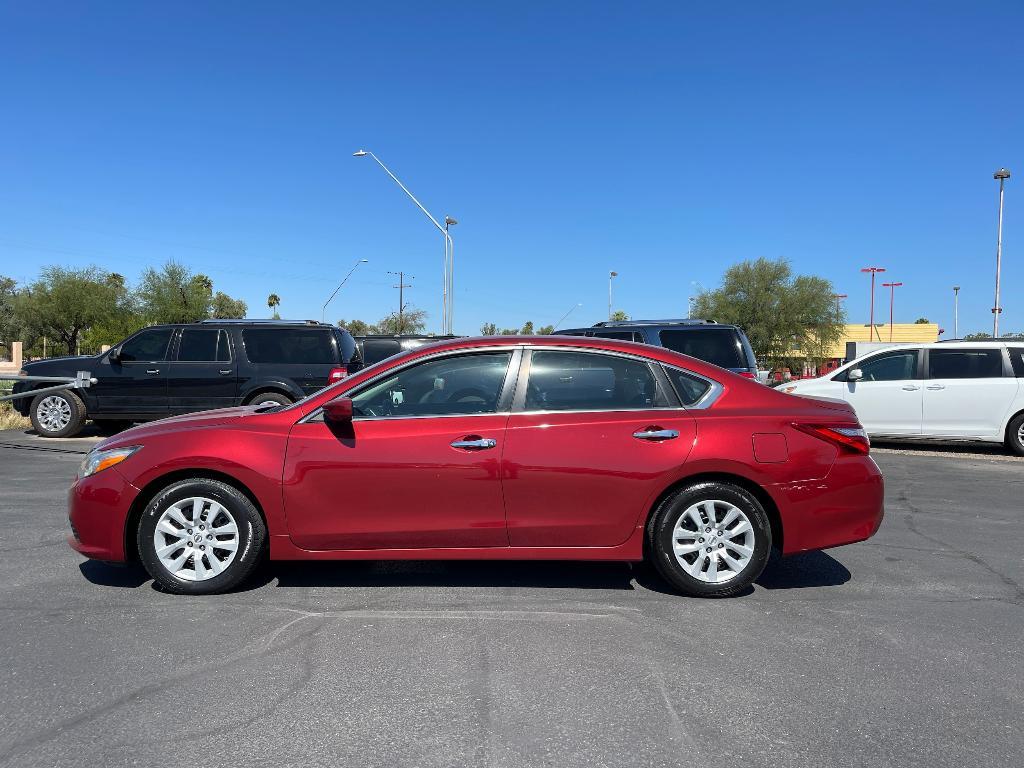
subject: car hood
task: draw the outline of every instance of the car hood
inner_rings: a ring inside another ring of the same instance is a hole
[[[91,365],[99,359],[100,355],[88,356],[69,356],[48,358],[24,363],[22,367],[31,375],[44,375],[49,374],[73,376],[80,370],[89,370]]]
[[[138,444],[143,441],[154,436],[219,426],[230,423],[257,413],[257,406],[242,406],[213,410],[172,417],[135,426],[104,441],[97,446],[98,449]]]

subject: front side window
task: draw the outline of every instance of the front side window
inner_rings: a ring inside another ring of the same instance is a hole
[[[173,328],[156,328],[141,332],[124,343],[119,350],[118,360],[122,362],[153,362],[167,359],[168,346],[173,332]]]
[[[242,333],[246,356],[251,363],[260,364],[335,365],[337,360],[332,335],[329,330],[310,328],[246,328]]]
[[[188,328],[183,330],[179,344],[178,362],[226,362],[231,360],[226,331],[222,330]]]
[[[450,357],[424,362],[402,370],[375,383],[352,397],[354,417],[369,418],[487,414],[496,412],[506,374],[512,356],[512,352],[494,352]]]
[[[928,361],[929,379],[957,379],[998,378],[1003,376],[1003,362],[1001,348],[989,349],[930,349]]]
[[[906,350],[898,352],[887,353],[870,358],[858,365],[857,363],[834,380],[846,381],[850,370],[859,368],[863,375],[861,381],[868,382],[896,381],[916,379],[919,350]]]
[[[667,403],[657,384],[657,380],[649,365],[640,361],[604,354],[561,351],[533,351],[525,402],[525,410],[622,410],[664,407]]]

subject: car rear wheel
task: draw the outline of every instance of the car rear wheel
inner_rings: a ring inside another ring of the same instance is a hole
[[[86,420],[86,407],[82,400],[73,392],[64,390],[37,395],[32,401],[30,408],[30,419],[35,430],[42,437],[55,438],[72,437],[80,431]]]
[[[148,505],[141,518],[137,534],[137,542],[140,559],[148,572],[167,591],[180,594],[206,594],[222,592],[240,584],[258,563],[266,542],[266,527],[257,509],[245,495],[233,487],[222,482],[204,478],[194,478],[174,483],[159,493]]]
[[[259,393],[250,400],[249,405],[265,406],[290,405],[293,401],[289,396],[274,392],[267,392],[265,393]]]
[[[1018,415],[1009,423],[1006,436],[1006,447],[1015,454],[1024,456],[1024,413]]]
[[[667,581],[684,594],[703,597],[727,597],[745,590],[763,571],[771,551],[771,529],[767,515],[758,500],[746,490],[728,483],[701,482],[674,492],[659,505],[649,528],[649,556],[657,570]]]

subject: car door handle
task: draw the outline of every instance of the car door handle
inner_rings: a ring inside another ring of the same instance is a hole
[[[935,391],[936,390],[941,390],[945,389],[945,385],[930,385],[926,387],[926,389]]]
[[[160,373],[160,369],[147,369],[146,372],[149,375],[157,375]]]
[[[222,369],[218,372],[222,375],[229,375],[233,372],[229,369]]]
[[[473,436],[453,441],[450,445],[454,448],[473,451],[490,449],[496,447],[496,440],[489,438],[480,438]]]
[[[901,388],[905,391],[917,391],[921,388],[920,387],[916,385],[905,385]]]
[[[661,429],[657,427],[652,427],[634,432],[632,436],[638,439],[652,441],[661,441],[678,438],[679,434],[678,430],[668,429]]]

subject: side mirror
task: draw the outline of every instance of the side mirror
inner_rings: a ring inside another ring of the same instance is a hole
[[[112,362],[117,362],[120,357],[120,347],[115,346],[109,350],[108,355],[108,360]]]
[[[849,371],[848,376],[848,381],[854,382],[863,379],[863,374],[860,368],[854,368]]]
[[[323,413],[325,422],[337,425],[351,425],[353,418],[353,401],[348,397],[343,396],[334,399],[326,403],[323,407]]]

